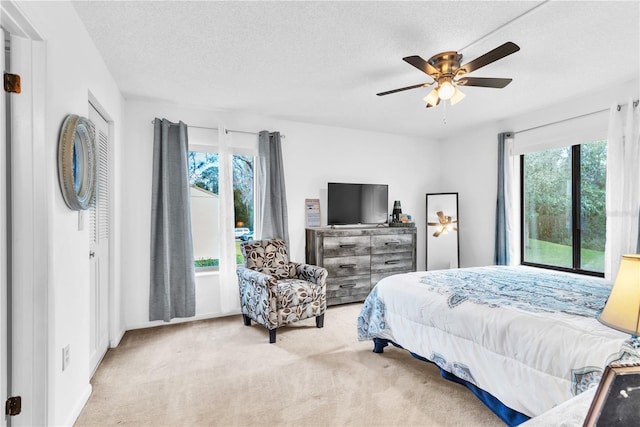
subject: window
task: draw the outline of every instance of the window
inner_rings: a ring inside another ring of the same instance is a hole
[[[220,238],[221,228],[234,228],[235,232],[236,260],[237,264],[243,263],[239,242],[253,238],[254,222],[254,157],[249,155],[232,155],[233,185],[233,195],[221,194],[219,187],[220,159],[217,152],[207,151],[189,151],[189,176],[191,188],[191,208],[194,255],[196,271],[217,270],[219,265],[220,251]],[[225,197],[233,197],[234,215],[232,227],[220,227],[221,204]]]
[[[234,203],[235,234],[236,240],[244,241],[251,240],[254,236],[254,157],[245,155],[233,155],[233,181]],[[238,265],[244,261],[240,252],[238,243],[236,243],[237,249]]]
[[[604,272],[604,260],[606,221],[606,140],[523,154],[521,158],[522,229],[522,264],[602,276]]]

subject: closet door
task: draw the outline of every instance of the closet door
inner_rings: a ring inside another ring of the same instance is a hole
[[[110,212],[110,160],[109,128],[108,123],[93,106],[89,103],[89,118],[95,127],[96,152],[98,157],[97,168],[97,189],[94,204],[89,208],[90,268],[90,370],[92,376],[108,348],[109,336],[109,295],[110,269],[109,246]]]

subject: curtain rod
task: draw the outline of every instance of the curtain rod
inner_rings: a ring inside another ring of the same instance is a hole
[[[553,122],[529,128],[522,130],[512,132],[515,134],[522,133],[534,130],[548,126],[557,124],[589,116],[605,112],[610,110],[610,108],[603,109],[591,112],[576,116],[563,119]],[[634,108],[638,106],[639,100],[634,100],[632,104]],[[623,106],[627,105],[626,103],[617,105],[618,112]]]
[[[259,134],[255,132],[238,130],[226,129],[225,132],[227,133],[231,132],[232,133],[239,133],[255,135],[259,135]],[[210,130],[218,130],[218,128],[216,127],[210,127],[191,125],[187,125],[188,128],[196,128]],[[281,138],[284,139],[285,137],[286,136],[281,134]],[[154,124],[154,120],[152,120],[150,124]],[[171,125],[175,126],[176,124],[175,123],[171,123]]]
[[[188,128],[196,128],[210,130],[218,130],[218,128],[216,127],[210,127],[191,125],[187,125]],[[227,134],[229,132],[244,133],[249,134],[258,135],[258,133],[246,131],[240,131],[236,130],[226,129]],[[169,125],[174,126],[178,124],[172,123]],[[151,124],[154,124],[155,120],[151,120]]]

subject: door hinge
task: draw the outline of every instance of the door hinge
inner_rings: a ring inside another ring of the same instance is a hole
[[[9,397],[6,402],[5,409],[6,416],[7,415],[12,416],[19,415],[21,412],[21,396],[16,396],[12,397]]]
[[[21,80],[20,75],[16,74],[4,73],[4,91],[11,93],[21,93]]]

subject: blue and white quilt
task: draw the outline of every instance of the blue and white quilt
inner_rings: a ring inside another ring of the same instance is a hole
[[[547,271],[526,267],[491,266],[474,268],[408,273],[388,277],[380,281],[365,300],[358,322],[358,336],[360,340],[379,338],[391,340],[408,350],[432,361],[442,368],[490,393],[508,407],[531,417],[542,413],[597,384],[606,365],[614,361],[640,360],[640,352],[629,344],[629,335],[603,325],[595,319],[606,303],[611,284],[603,279]]]

